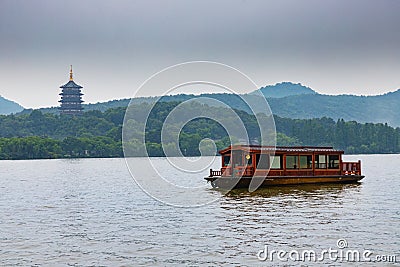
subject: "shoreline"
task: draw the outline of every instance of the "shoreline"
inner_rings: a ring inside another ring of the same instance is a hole
[[[117,157],[111,156],[109,157],[69,157],[47,158],[34,158],[12,159],[0,159],[0,162],[7,161],[18,161],[49,160],[65,160],[69,159],[72,160],[93,159],[117,159],[136,158],[198,158],[202,156],[194,156],[182,157],[176,156],[172,157],[162,156],[147,156],[149,157],[144,156],[124,157]],[[400,153],[361,153],[359,154],[346,154],[343,156],[370,156],[374,155],[378,156],[387,155],[400,155]],[[208,155],[204,157],[210,157],[219,156],[221,155]]]

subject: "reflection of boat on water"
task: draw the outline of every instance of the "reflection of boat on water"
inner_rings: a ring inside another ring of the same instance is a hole
[[[333,183],[329,184],[301,184],[294,187],[285,185],[281,186],[264,187],[257,190],[253,192],[249,192],[246,188],[238,188],[230,191],[225,195],[228,197],[238,198],[251,196],[254,197],[265,197],[290,196],[288,195],[297,196],[303,196],[314,197],[318,195],[323,195],[325,196],[331,194],[336,195],[342,192],[347,189],[357,189],[362,184],[358,183]]]
[[[211,168],[209,176],[204,178],[211,183],[214,188],[232,189],[235,188],[248,188],[252,185],[256,187],[268,187],[281,185],[317,184],[326,183],[352,183],[357,182],[365,177],[361,174],[361,161],[355,162],[342,162],[343,151],[334,149],[331,147],[281,147],[238,145],[234,145],[218,152],[222,155],[222,169],[214,171]]]

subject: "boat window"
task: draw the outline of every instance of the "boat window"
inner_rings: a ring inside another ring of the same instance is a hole
[[[223,167],[225,167],[230,165],[230,155],[227,155],[223,156]]]
[[[328,164],[329,162],[328,168],[331,169],[338,169],[340,164],[339,163],[339,155],[328,155]]]
[[[286,157],[286,169],[297,169],[298,167],[298,156],[296,155],[289,155],[287,156]]]
[[[300,168],[303,169],[311,169],[312,167],[312,156],[310,155],[300,155]]]
[[[270,165],[269,155],[267,154],[256,154],[256,168],[259,169],[268,169]]]
[[[240,166],[242,166],[242,155],[243,157],[242,151],[233,151],[232,158],[233,167]]]
[[[326,169],[327,166],[326,161],[326,155],[316,155],[315,160],[315,168],[320,169]]]
[[[282,156],[280,155],[275,155],[274,157],[273,155],[273,160],[271,165],[271,169],[282,169]]]

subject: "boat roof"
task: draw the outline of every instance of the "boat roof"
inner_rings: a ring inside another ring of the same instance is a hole
[[[334,149],[333,147],[329,146],[270,146],[248,145],[232,145],[234,146],[229,146],[229,147],[219,151],[220,154],[225,154],[231,151],[232,150],[239,150],[251,152],[266,152],[279,153],[296,152],[311,153],[315,152],[334,153],[339,153],[343,154],[344,152],[345,151]]]

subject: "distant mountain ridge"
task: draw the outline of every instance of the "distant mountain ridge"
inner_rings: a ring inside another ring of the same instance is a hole
[[[270,98],[280,98],[288,96],[300,95],[309,94],[317,94],[314,90],[299,83],[295,84],[290,82],[281,82],[283,83],[278,83],[274,85],[271,85],[260,88],[259,90],[265,97]]]
[[[349,121],[380,123],[387,123],[392,126],[396,127],[400,127],[400,89],[383,95],[371,96],[339,95],[320,95],[322,94],[290,96],[284,98],[274,99],[268,99],[269,104],[273,113],[282,117],[286,117],[303,119],[314,118],[329,117],[335,119],[342,119]]]
[[[0,115],[8,115],[8,114],[21,112],[24,108],[22,106],[15,102],[7,99],[1,96],[0,97]]]
[[[300,84],[296,84],[288,82],[284,82],[271,86],[266,86],[259,89],[267,98],[269,104],[273,114],[283,117],[295,119],[304,119],[328,117],[335,120],[342,119],[349,121],[355,121],[365,123],[369,122],[374,123],[387,123],[394,127],[400,127],[400,89],[394,92],[387,93],[383,95],[369,96],[341,95],[327,95],[319,94],[310,88]],[[241,96],[230,94],[208,94],[194,95],[184,94],[167,96],[163,96],[161,101],[183,101],[194,98],[207,97],[216,99],[236,109],[248,111],[248,107],[242,99],[251,99],[256,102],[259,101],[260,110],[256,110],[256,112],[264,112],[261,98],[253,92]],[[84,105],[85,111],[96,110],[104,111],[110,108],[128,106],[130,99],[121,99],[100,103]],[[153,102],[158,97],[142,97],[133,99],[134,103]],[[57,108],[40,109],[44,112],[58,112]],[[24,113],[30,112],[26,109]],[[204,100],[198,101],[205,102]]]

